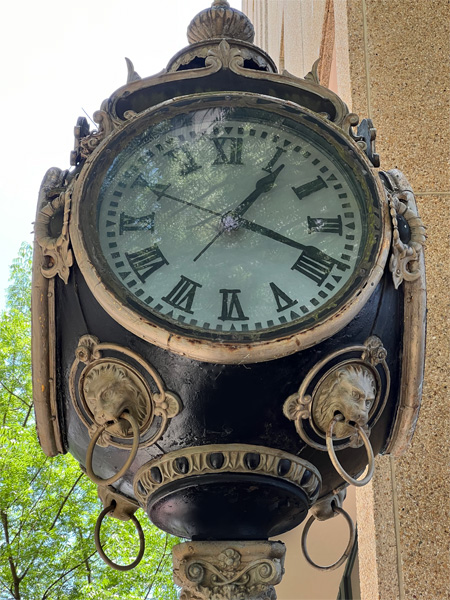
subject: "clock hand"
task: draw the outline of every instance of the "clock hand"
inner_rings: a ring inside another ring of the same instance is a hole
[[[217,212],[201,206],[193,203],[173,196],[165,193],[165,190],[169,188],[170,184],[166,186],[161,186],[160,190],[158,185],[150,188],[153,193],[158,197],[158,201],[162,197],[168,198],[182,204],[196,208],[199,210],[206,212],[215,216],[221,216],[221,214]]]
[[[323,263],[335,265],[342,270],[350,269],[350,266],[329,256],[313,246],[307,246],[280,234],[263,226],[248,220],[241,216],[236,219],[237,226],[252,231],[270,238],[289,246],[298,249]],[[166,197],[175,201],[195,208],[199,210],[222,218],[229,214],[235,215],[235,211],[222,214],[196,204],[177,198],[159,190],[152,188],[152,190],[159,198]],[[222,229],[194,259],[195,262],[216,240],[223,233]],[[252,195],[251,193],[239,206],[242,206]],[[257,186],[264,180],[268,178],[265,177],[257,182]],[[279,167],[278,173],[282,170]],[[170,186],[163,186],[166,189]],[[285,167],[282,164],[281,168]]]
[[[232,213],[233,216],[242,216],[253,204],[260,195],[271,190],[275,183],[277,177],[285,165],[283,163],[274,171],[260,179],[256,182],[254,191],[241,202],[236,208],[231,211],[226,211]]]
[[[241,216],[238,220],[239,225],[245,229],[255,232],[302,251],[309,257],[322,263],[330,266],[335,265],[341,270],[345,270],[350,268],[351,266],[331,257],[314,246],[305,245],[265,227],[250,221],[242,217]]]
[[[221,215],[222,221],[228,214],[232,219],[236,220],[244,214],[262,194],[271,190],[275,183],[277,177],[285,165],[283,163],[275,170],[257,181],[255,185],[255,188],[252,193],[247,196],[236,208],[230,211],[227,211]],[[193,260],[195,263],[201,256],[224,232],[227,228],[223,227],[216,235],[201,251]]]

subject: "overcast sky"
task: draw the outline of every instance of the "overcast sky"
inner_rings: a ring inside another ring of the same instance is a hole
[[[39,187],[46,170],[52,166],[68,169],[70,152],[73,148],[73,129],[78,116],[91,115],[100,108],[101,101],[126,82],[127,72],[124,57],[130,58],[141,77],[152,75],[163,69],[173,55],[187,44],[186,29],[191,19],[201,10],[210,6],[212,0],[132,0],[126,3],[115,0],[80,0],[76,2],[17,0],[3,6],[0,34],[1,89],[0,102],[2,122],[0,148],[0,306],[3,306],[3,292],[8,283],[9,266],[16,255],[22,241],[31,241]],[[230,0],[232,7],[241,8],[241,0]]]

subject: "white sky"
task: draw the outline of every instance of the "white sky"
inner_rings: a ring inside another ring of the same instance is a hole
[[[3,293],[8,283],[9,267],[23,240],[31,241],[40,182],[49,167],[69,168],[69,154],[73,147],[73,129],[78,116],[84,116],[83,109],[90,115],[100,108],[101,101],[126,82],[127,72],[124,56],[130,57],[141,78],[152,75],[163,69],[174,54],[187,45],[186,28],[196,14],[211,5],[211,0],[133,0],[127,3],[116,0],[79,0],[72,2],[57,0],[8,0],[3,7],[0,28],[0,68],[1,86],[0,101],[1,117],[0,162],[0,306],[4,306]],[[241,0],[230,0],[231,6],[241,9]]]

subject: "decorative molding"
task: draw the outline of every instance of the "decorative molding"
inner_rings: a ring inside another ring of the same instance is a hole
[[[376,137],[376,130],[371,119],[363,119],[361,123],[357,129],[357,136],[360,141],[364,141],[366,146],[366,150],[365,151],[370,161],[374,167],[378,168],[380,165],[380,157],[378,153],[376,153],[375,143]]]
[[[319,65],[321,60],[319,57],[313,64],[310,71],[305,75],[304,79],[308,81],[310,81],[318,85],[320,85],[319,71]],[[285,73],[291,77],[295,77],[284,69],[283,74]]]
[[[67,230],[62,231],[64,223],[68,216],[65,212],[66,204],[61,202],[61,195],[66,199],[67,180],[68,172],[57,168],[51,168],[46,173],[40,187],[36,218],[33,264],[31,313],[32,317],[32,355],[33,399],[37,430],[41,446],[47,457],[66,452],[60,427],[56,388],[56,351],[55,328],[55,277],[58,273],[64,281],[67,275],[72,252],[65,246]],[[55,210],[56,203],[63,204],[62,208]]]
[[[423,265],[419,259],[426,241],[426,229],[418,214],[417,206],[414,194],[406,177],[399,170],[395,169],[384,173],[384,177],[388,184],[387,193],[393,230],[392,243],[392,253],[389,266],[396,289],[405,281],[412,282],[419,280],[423,272]]]
[[[367,155],[368,153],[368,149],[367,144],[363,136],[359,135],[358,131],[359,117],[356,113],[348,112],[347,113],[344,118],[341,126],[343,130],[363,152]]]
[[[212,68],[216,72],[222,69],[230,69],[239,73],[239,69],[243,67],[244,61],[241,50],[236,47],[231,47],[229,43],[225,40],[222,40],[219,45],[209,50],[205,62],[205,66]]]
[[[283,451],[266,447],[240,444],[228,444],[226,445],[208,445],[181,449],[161,456],[143,465],[136,473],[133,484],[136,497],[142,506],[146,506],[148,499],[161,487],[178,480],[199,475],[225,473],[239,473],[264,475],[284,480],[302,489],[306,494],[311,504],[317,499],[321,485],[321,476],[319,471],[309,462]]]
[[[415,429],[421,404],[425,358],[426,320],[426,286],[424,253],[425,235],[425,228],[417,214],[417,207],[411,187],[405,176],[397,168],[381,174],[387,190],[388,197],[397,197],[397,202],[393,206],[398,233],[393,240],[397,247],[391,258],[391,264],[395,271],[393,271],[394,283],[402,284],[404,299],[404,320],[401,379],[399,405],[389,440],[383,453],[399,457],[408,449]],[[407,244],[401,240],[398,218],[399,213],[409,226],[412,239]]]
[[[93,121],[98,124],[99,128],[80,140],[80,155],[82,160],[88,158],[93,151],[114,131],[114,129],[121,125],[121,123],[115,123],[107,109],[107,100],[102,105],[101,109],[97,111],[93,114]]]
[[[253,26],[249,18],[243,13],[231,7],[226,0],[214,0],[212,6],[202,11],[196,15],[188,26],[187,35],[189,43],[193,44],[207,40],[219,38],[227,38],[252,43],[254,39],[255,34]]]
[[[128,422],[118,417],[127,410],[139,425],[140,448],[151,446],[162,437],[171,419],[182,411],[182,402],[173,392],[166,390],[161,378],[154,368],[133,351],[115,344],[101,343],[95,336],[85,335],[80,338],[78,346],[75,352],[76,358],[70,371],[69,384],[71,399],[76,412],[89,431],[91,437],[96,434],[98,428],[112,421],[111,426],[104,430],[98,441],[100,446],[130,447],[132,439]]]
[[[281,582],[284,571],[285,546],[280,542],[256,541],[226,541],[200,542],[194,541],[173,546],[174,582],[182,588],[179,600],[235,600],[239,599],[252,600],[277,600],[274,586]]]
[[[65,186],[63,171],[56,169],[50,169],[44,178],[41,188],[44,198],[40,199],[35,224],[35,239],[42,250],[42,260],[41,271],[43,276],[50,279],[58,275],[67,284],[73,260],[73,254],[70,248],[69,227],[69,220],[71,203],[72,185]],[[57,175],[59,186],[49,187],[48,183],[55,180]]]
[[[316,364],[305,377],[297,393],[290,395],[283,405],[283,413],[288,419],[294,421],[296,429],[301,438],[312,447],[327,452],[327,447],[325,441],[327,428],[337,412],[343,415],[344,421],[335,424],[336,437],[333,441],[336,451],[348,447],[358,447],[362,445],[361,437],[351,423],[357,423],[368,435],[384,409],[390,391],[390,373],[385,359],[387,354],[380,339],[372,335],[363,345],[348,346],[332,353]],[[346,361],[337,360],[346,355]]]
[[[127,84],[132,83],[132,82],[141,80],[141,78],[139,74],[135,71],[133,63],[130,59],[126,57],[125,59],[127,67]]]

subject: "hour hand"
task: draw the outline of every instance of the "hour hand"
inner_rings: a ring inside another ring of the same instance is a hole
[[[241,202],[232,212],[234,216],[242,216],[262,194],[267,192],[272,189],[279,174],[285,165],[283,163],[274,171],[260,179],[256,182],[254,191]]]

